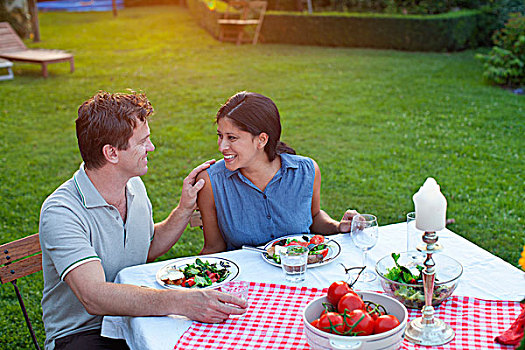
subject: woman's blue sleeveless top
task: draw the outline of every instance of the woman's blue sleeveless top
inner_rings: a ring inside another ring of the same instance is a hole
[[[261,245],[279,237],[291,234],[300,234],[309,233],[312,222],[311,208],[315,173],[314,163],[310,158],[288,154],[281,154],[281,167],[262,192],[238,170],[232,172],[226,168],[223,160],[219,161],[207,170],[213,190],[219,228],[227,245],[227,250],[239,249],[243,245]]]

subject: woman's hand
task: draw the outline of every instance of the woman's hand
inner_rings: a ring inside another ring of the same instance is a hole
[[[341,232],[350,232],[351,228],[352,219],[357,215],[360,214],[355,210],[347,210],[344,214],[340,222],[339,223],[339,227],[338,231]]]

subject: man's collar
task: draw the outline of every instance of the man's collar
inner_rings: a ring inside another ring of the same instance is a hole
[[[78,171],[74,175],[74,179],[75,185],[82,199],[83,204],[86,208],[90,208],[103,206],[107,206],[108,204],[93,184],[85,171],[85,166],[82,162]],[[130,186],[129,181],[126,185],[126,193],[128,197],[128,200],[131,200],[135,194],[132,186]]]

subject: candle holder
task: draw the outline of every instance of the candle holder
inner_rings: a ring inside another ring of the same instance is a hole
[[[422,309],[422,316],[415,319],[409,323],[405,332],[405,336],[407,340],[413,343],[428,346],[432,346],[441,345],[449,342],[455,337],[455,331],[447,324],[438,318],[434,317],[435,311],[432,305],[432,301],[435,277],[435,263],[431,255],[435,252],[435,244],[438,240],[436,232],[425,232],[423,235],[423,240],[426,244],[426,258],[424,262],[425,268],[423,272],[424,293],[425,299],[425,305]]]

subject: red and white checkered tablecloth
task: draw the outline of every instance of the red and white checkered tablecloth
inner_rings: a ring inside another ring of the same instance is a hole
[[[195,321],[174,346],[174,350],[199,349],[291,349],[310,349],[303,334],[302,311],[308,302],[326,293],[327,289],[310,288],[250,282],[249,309],[243,317],[229,320],[220,324],[206,324]],[[450,325],[457,332],[453,342],[432,349],[512,349],[512,347],[503,346],[494,342],[494,338],[506,330],[521,312],[521,308],[518,302],[506,301],[488,301],[469,297],[453,296],[447,300],[436,309],[436,315]],[[418,349],[427,349],[427,347],[415,345],[405,340],[400,348],[405,350]],[[421,311],[409,309],[409,321],[421,315]]]

